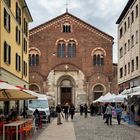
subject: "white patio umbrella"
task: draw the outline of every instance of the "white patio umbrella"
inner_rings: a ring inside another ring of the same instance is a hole
[[[5,82],[0,80],[0,101],[4,101],[17,100],[23,100],[32,99],[36,99],[37,97],[27,93],[23,91],[21,91],[21,89]]]
[[[23,91],[30,94],[34,96],[40,97],[40,96],[44,94],[41,94],[40,94],[28,89],[22,89]],[[45,96],[46,95],[44,95],[44,96]]]
[[[12,85],[0,80],[0,90],[5,89],[15,89],[19,90],[20,89]]]

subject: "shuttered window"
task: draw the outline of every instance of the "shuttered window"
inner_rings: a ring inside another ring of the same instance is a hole
[[[7,64],[11,64],[11,46],[7,44],[6,40],[4,43],[4,50],[3,54],[4,58],[4,62]]]

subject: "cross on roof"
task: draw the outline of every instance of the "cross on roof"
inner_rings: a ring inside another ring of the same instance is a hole
[[[66,0],[66,5],[65,3],[66,8],[66,12],[68,12],[68,4],[69,6],[68,0]]]

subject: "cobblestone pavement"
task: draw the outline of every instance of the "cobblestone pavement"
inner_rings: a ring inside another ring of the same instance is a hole
[[[74,123],[75,134],[76,136],[76,140],[140,140],[140,131],[136,130],[133,129],[133,128],[125,126],[126,125],[119,125],[115,122],[114,121],[112,126],[106,126],[108,125],[103,123],[105,122],[103,121],[101,116],[96,116],[92,117],[84,118],[84,116],[79,116],[81,115],[77,114],[74,119],[73,123]]]

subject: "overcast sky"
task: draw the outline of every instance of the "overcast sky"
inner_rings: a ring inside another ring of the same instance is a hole
[[[117,63],[117,43],[116,45],[117,39],[117,28],[116,21],[120,15],[125,6],[128,1],[129,0],[67,0],[68,4],[69,2],[68,9],[69,13],[70,13],[78,17],[88,23],[94,26],[112,36],[115,38],[114,43],[115,41],[113,48],[113,62]],[[66,0],[26,0],[28,6],[34,21],[30,24],[30,28],[32,28],[60,15],[66,12]]]

